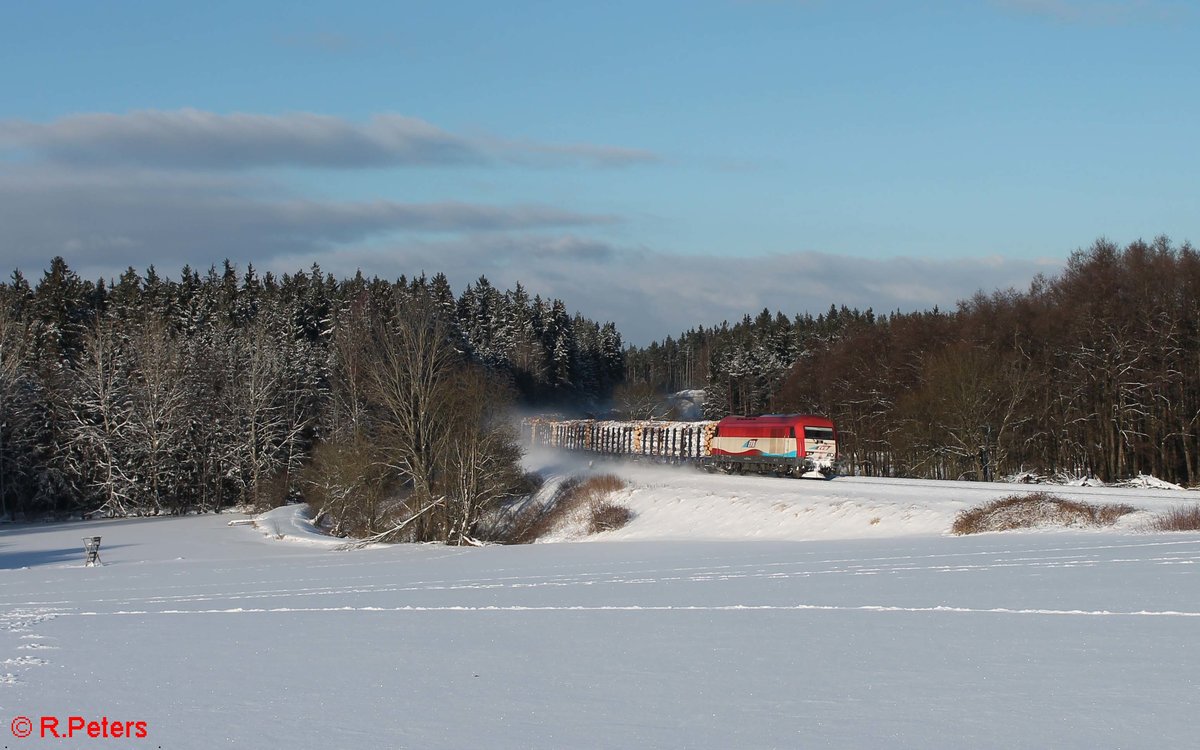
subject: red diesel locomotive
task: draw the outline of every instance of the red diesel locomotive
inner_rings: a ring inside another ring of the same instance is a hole
[[[708,455],[700,459],[705,468],[730,473],[757,472],[831,478],[835,475],[837,459],[837,436],[835,426],[829,418],[815,415],[792,414],[750,417],[728,416],[719,421],[710,441]]]

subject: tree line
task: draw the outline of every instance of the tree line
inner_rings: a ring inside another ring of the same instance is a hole
[[[510,405],[597,414],[616,399],[630,416],[663,416],[657,395],[695,387],[705,389],[707,417],[807,410],[831,416],[838,425],[846,470],[871,475],[976,479],[1028,470],[1115,479],[1145,472],[1189,486],[1200,482],[1200,253],[1161,238],[1120,247],[1103,240],[1073,254],[1060,275],[1035,279],[1028,290],[981,293],[949,310],[884,314],[833,306],[819,315],[763,312],[638,348],[624,348],[617,327],[569,314],[564,302],[496,288],[482,277],[455,296],[443,274],[390,281],[362,276],[338,279],[317,268],[278,277],[225,263],[204,273],[185,267],[176,280],[129,269],[113,282],[83,280],[58,257],[32,285],[19,271],[0,287],[0,516],[206,512],[244,503],[265,507],[303,496],[338,532],[463,542],[479,535],[481,519],[523,488],[516,437],[507,419]]]
[[[444,274],[388,281],[361,275],[339,280],[315,267],[304,273],[260,276],[251,265],[239,272],[229,261],[202,274],[186,266],[175,280],[130,268],[113,282],[85,280],[58,257],[34,284],[17,271],[0,288],[0,511],[9,517],[93,513],[117,515],[218,510],[235,504],[276,505],[293,496],[313,499],[342,532],[404,534],[406,538],[466,540],[488,504],[520,488],[519,454],[503,411],[512,404],[601,403],[624,376],[623,345],[616,327],[569,314],[563,301],[530,297],[522,287],[501,292],[482,277],[455,297]]]
[[[1145,472],[1184,485],[1200,484],[1200,255],[1194,247],[1161,238],[1120,247],[1103,239],[1072,255],[1060,275],[1036,278],[1028,290],[980,293],[952,310],[886,314],[832,307],[825,314],[788,317],[766,311],[731,325],[697,329],[627,353],[629,378],[660,390],[706,388],[710,416],[807,410],[831,416],[839,426],[842,457],[849,472],[873,475],[975,479],[1027,471],[1115,480]]]

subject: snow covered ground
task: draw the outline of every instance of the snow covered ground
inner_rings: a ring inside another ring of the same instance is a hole
[[[1149,534],[1137,530],[1144,516],[1107,531],[1046,531],[955,537],[944,534],[957,511],[1023,488],[990,485],[840,478],[831,482],[714,476],[668,468],[596,465],[632,481],[619,498],[639,514],[627,528],[574,543],[461,549],[409,545],[346,552],[292,540],[311,536],[286,510],[273,515],[268,529],[228,525],[232,515],[0,527],[0,744],[10,747],[251,748],[604,747],[828,747],[851,748],[1173,747],[1193,743],[1200,656],[1200,534]],[[38,738],[42,717],[145,722],[148,737],[116,740]],[[1198,501],[1194,493],[1149,489],[1053,488],[1071,497],[1156,510]],[[103,567],[84,568],[81,537],[101,534]],[[26,740],[11,736],[15,717],[29,717],[35,734]]]
[[[1043,492],[1086,503],[1127,503],[1142,511],[1120,519],[1117,529],[1137,530],[1155,513],[1188,503],[1200,502],[1200,493],[1152,488],[1095,487],[842,477],[832,480],[787,480],[766,476],[709,475],[693,467],[587,459],[582,453],[542,452],[527,458],[527,467],[550,478],[591,473],[611,473],[630,481],[630,487],[614,497],[636,513],[636,520],[622,530],[584,539],[581,530],[568,529],[552,538],[553,542],[579,538],[586,541],[683,540],[790,540],[855,539],[937,534],[948,532],[958,512],[1011,494]]]

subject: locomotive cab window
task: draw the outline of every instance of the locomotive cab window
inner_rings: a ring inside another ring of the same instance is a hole
[[[804,427],[804,436],[806,440],[827,440],[832,441],[834,437],[833,429],[826,427]]]

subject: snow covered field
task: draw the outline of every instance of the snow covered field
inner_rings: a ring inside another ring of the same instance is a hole
[[[1046,531],[953,537],[944,534],[957,511],[1021,488],[991,485],[840,478],[832,482],[711,476],[669,468],[597,466],[632,480],[619,498],[639,514],[627,528],[578,543],[476,548],[403,546],[344,552],[296,541],[309,533],[278,514],[268,530],[226,525],[233,515],[0,527],[0,745],[11,747],[249,748],[606,747],[830,747],[849,748],[1175,747],[1194,743],[1200,660],[1200,535],[1139,533],[1142,515],[1107,531]],[[39,739],[41,717],[146,722],[145,739]],[[1158,510],[1197,501],[1195,493],[1097,488],[1054,488],[1071,497]],[[102,535],[103,568],[83,568],[81,536]],[[32,719],[33,737],[13,738],[11,721],[20,715]]]

